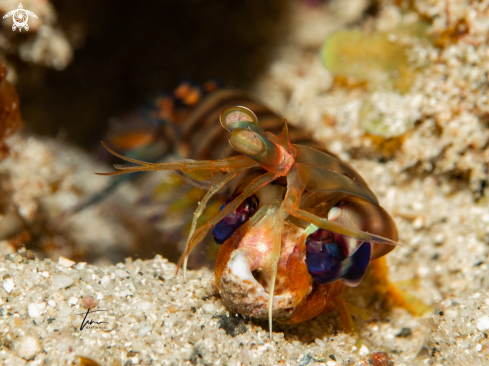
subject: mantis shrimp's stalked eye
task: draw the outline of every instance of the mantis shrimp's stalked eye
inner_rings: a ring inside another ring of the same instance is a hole
[[[356,286],[362,278],[367,268],[370,259],[371,249],[370,243],[366,242],[362,243],[351,256],[348,257],[347,249],[344,245],[345,241],[340,239],[338,235],[322,229],[319,229],[308,236],[306,242],[306,261],[309,273],[314,280],[321,284],[325,284],[333,282],[342,278],[344,283],[350,286]]]
[[[235,211],[227,215],[214,227],[213,231],[214,239],[217,244],[221,244],[225,242],[237,229],[252,217],[255,213],[258,207],[259,202],[256,196],[251,196],[242,202]],[[237,196],[232,196],[220,209],[221,212],[226,206],[230,202],[234,200]]]
[[[255,114],[249,109],[245,107],[239,106],[226,109],[220,116],[220,123],[227,131],[231,131],[237,128],[242,128],[245,126],[249,126],[249,122],[253,124],[262,131],[264,130],[258,125],[258,120]]]
[[[229,141],[232,147],[236,150],[248,156],[253,157],[260,157],[264,155],[267,151],[267,145],[258,134],[252,131],[245,129],[234,129],[231,134]]]

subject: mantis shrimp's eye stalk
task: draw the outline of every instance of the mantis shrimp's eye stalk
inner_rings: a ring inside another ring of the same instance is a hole
[[[213,231],[214,239],[217,244],[222,244],[242,225],[251,217],[254,215],[257,210],[259,202],[257,196],[251,196],[241,203],[236,210],[236,211],[226,216],[214,227]],[[227,204],[236,198],[236,196],[232,196],[219,210],[223,210]]]
[[[347,285],[353,287],[357,286],[360,282],[367,268],[370,259],[371,249],[371,244],[367,242],[362,243],[352,255],[348,257],[346,254],[346,249],[343,240],[337,240],[338,235],[322,229],[319,229],[308,236],[306,240],[306,263],[311,277],[320,284],[325,284],[333,282],[340,279]]]
[[[252,131],[245,129],[236,129],[232,131],[229,142],[234,149],[239,152],[250,157],[255,157],[256,158],[261,156],[267,152],[267,147],[261,138],[258,134]]]
[[[240,128],[248,123],[257,124],[258,120],[255,114],[249,109],[245,107],[239,106],[237,107],[232,107],[225,110],[220,116],[220,123],[226,130],[231,131],[236,128]]]

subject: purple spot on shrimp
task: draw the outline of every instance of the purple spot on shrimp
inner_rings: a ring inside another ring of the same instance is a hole
[[[235,211],[225,216],[213,229],[213,233],[216,244],[222,244],[242,225],[251,217],[254,215],[258,207],[259,202],[256,196],[251,196],[241,203]],[[236,198],[236,196],[232,196],[225,204],[221,206],[220,211],[222,211],[230,202]]]
[[[320,229],[308,236],[306,243],[306,262],[309,272],[314,280],[321,284],[326,284],[342,279],[345,284],[349,286],[357,286],[363,277],[370,260],[371,245],[367,242],[361,244],[355,252],[349,257],[347,257],[346,249],[342,240],[336,240],[336,236],[326,230]]]

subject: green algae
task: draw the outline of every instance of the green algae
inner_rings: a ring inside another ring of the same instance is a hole
[[[323,47],[322,54],[323,63],[328,70],[335,74],[340,74],[352,78],[365,79],[374,84],[377,84],[389,82],[395,84],[398,89],[406,90],[410,81],[408,64],[406,52],[402,46],[390,42],[387,34],[378,33],[369,35],[359,30],[341,30],[331,35],[326,41]]]
[[[390,32],[377,32],[367,33],[363,31],[346,29],[335,32],[326,39],[322,49],[322,60],[325,67],[334,74],[348,77],[368,80],[371,86],[375,89],[381,86],[394,89],[402,93],[407,92],[411,86],[418,70],[409,63],[409,47],[398,40],[407,38],[424,41],[429,39],[427,32],[428,27],[426,23],[419,22],[400,27]]]
[[[369,134],[389,138],[400,136],[413,127],[416,120],[419,116],[415,109],[419,106],[416,96],[408,94],[415,80],[423,71],[424,65],[412,65],[409,60],[409,53],[414,42],[431,42],[428,32],[428,24],[421,22],[417,22],[401,26],[389,32],[375,32],[369,33],[359,30],[344,29],[332,34],[325,40],[321,53],[323,63],[327,70],[339,78],[352,79],[367,85],[368,94],[365,99],[360,112],[361,125]]]

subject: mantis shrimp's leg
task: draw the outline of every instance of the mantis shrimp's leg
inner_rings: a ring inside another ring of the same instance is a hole
[[[353,228],[348,228],[338,223],[315,215],[299,208],[300,199],[305,186],[304,180],[300,176],[301,171],[300,164],[296,163],[294,167],[290,169],[288,176],[288,180],[291,181],[290,187],[296,191],[290,193],[297,198],[292,201],[286,207],[287,211],[290,215],[303,220],[318,227],[338,234],[368,242],[393,245],[399,245],[399,243],[389,239]]]
[[[370,316],[362,309],[346,301],[344,295],[345,291],[345,287],[343,287],[335,300],[335,304],[338,310],[344,329],[345,333],[356,333],[360,336],[360,331],[356,321],[353,319],[352,314],[365,320],[370,319]]]
[[[242,155],[231,157],[226,159],[218,160],[197,161],[189,159],[183,159],[178,162],[172,163],[149,163],[135,159],[129,158],[115,152],[102,142],[103,146],[112,154],[121,159],[137,165],[114,165],[114,167],[121,171],[108,173],[95,173],[99,175],[117,175],[135,172],[146,171],[180,170],[185,174],[196,180],[204,180],[209,179],[221,172],[228,172],[243,168],[257,167],[261,166],[252,159]]]
[[[272,331],[273,309],[273,301],[277,271],[278,262],[280,258],[281,244],[284,221],[287,215],[285,207],[285,203],[288,198],[286,194],[285,199],[277,210],[277,206],[281,203],[278,202],[271,205],[273,207],[270,208],[275,215],[275,222],[273,228],[273,242],[272,249],[270,257],[272,271],[271,278],[269,294],[269,302],[268,306],[269,318],[269,325],[270,339],[272,339]]]
[[[270,338],[272,338],[272,317],[273,301],[275,285],[277,273],[277,267],[280,255],[282,232],[285,219],[288,213],[288,207],[298,207],[300,203],[302,193],[305,187],[304,182],[299,178],[297,170],[297,165],[292,165],[287,176],[288,178],[287,189],[285,197],[277,212],[277,208],[271,207],[275,212],[274,213],[276,218],[273,230],[274,230],[274,239],[270,259],[272,263],[272,271],[269,294],[269,305],[268,309],[269,313],[269,324]]]
[[[248,167],[244,167],[228,173],[221,178],[213,184],[200,203],[197,209],[194,214],[191,227],[186,246],[185,252],[187,252],[189,245],[190,240],[195,232],[197,221],[206,207],[207,203],[212,197],[216,193],[226,184],[239,174],[243,172],[248,169]],[[183,269],[184,281],[186,282],[187,279],[186,274],[188,258],[188,255],[186,255],[183,264]]]
[[[383,244],[396,245],[401,245],[393,240],[352,228],[347,228],[337,223],[324,218],[321,218],[315,215],[301,209],[288,206],[288,213],[293,216],[313,224],[321,228],[338,234],[368,242]]]
[[[432,310],[432,308],[424,304],[421,300],[398,288],[395,283],[391,282],[388,277],[388,269],[386,257],[381,257],[371,262],[371,264],[376,281],[376,285],[377,291],[384,294],[390,298],[394,304],[407,310],[414,315],[422,315],[427,312]]]
[[[191,239],[189,240],[187,248],[180,259],[177,265],[177,273],[185,258],[201,240],[203,240],[208,231],[223,219],[227,215],[235,211],[242,202],[262,187],[272,182],[280,176],[280,173],[272,172],[268,172],[253,180],[251,183],[244,188],[243,192],[232,201],[221,211],[215,216],[197,229]]]
[[[345,333],[352,333],[354,332],[360,335],[360,331],[356,323],[353,319],[350,311],[345,300],[342,291],[335,300],[336,304],[344,329]]]

